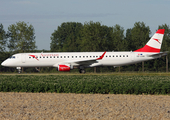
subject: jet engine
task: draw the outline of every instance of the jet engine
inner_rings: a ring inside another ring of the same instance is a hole
[[[69,70],[73,68],[74,67],[70,67],[72,66],[67,64],[66,66],[66,64],[62,65],[64,64],[59,64],[57,70],[60,71],[71,71]]]

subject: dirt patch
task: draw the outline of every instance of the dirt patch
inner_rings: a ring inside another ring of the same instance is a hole
[[[11,119],[9,120],[23,119],[21,120],[28,119],[43,119],[66,120],[98,120],[103,119],[101,120],[124,119],[146,119],[144,120],[151,119],[162,119],[166,120],[170,119],[170,96],[160,95],[123,95],[105,94],[107,95],[99,94],[68,94],[46,93],[0,93],[0,120],[6,119],[5,120]]]

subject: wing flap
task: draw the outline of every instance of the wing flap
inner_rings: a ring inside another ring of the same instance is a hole
[[[57,67],[58,65],[59,64],[73,64],[73,63],[81,65],[90,65],[96,63],[98,63],[98,60],[104,59],[103,58],[106,53],[106,50],[99,58],[95,59],[90,59],[80,60],[70,61],[66,61],[61,63],[56,63],[58,64],[53,65],[53,67]]]

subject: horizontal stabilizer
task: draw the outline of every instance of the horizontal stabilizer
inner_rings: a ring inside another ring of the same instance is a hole
[[[157,54],[148,55],[148,57],[159,57],[166,56],[168,53],[168,51],[164,51],[166,52],[155,53]]]

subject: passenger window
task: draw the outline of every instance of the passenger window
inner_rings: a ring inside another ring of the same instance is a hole
[[[88,58],[88,56],[85,57]]]
[[[81,58],[81,56],[78,57]]]
[[[121,55],[120,56],[121,58]]]
[[[118,55],[115,56],[118,57]]]
[[[59,57],[62,58],[62,56]]]
[[[74,58],[74,56],[71,57]]]
[[[109,57],[111,57],[110,55]]]
[[[127,56],[128,58],[128,55]]]
[[[63,57],[66,58],[66,56]]]
[[[69,56],[68,57],[69,59]]]
[[[113,56],[114,58],[114,55]]]

